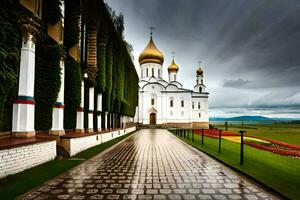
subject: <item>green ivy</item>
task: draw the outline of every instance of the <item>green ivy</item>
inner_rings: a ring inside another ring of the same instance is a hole
[[[106,47],[107,41],[104,34],[100,32],[99,34],[98,32],[97,45],[97,60],[98,74],[96,78],[97,84],[97,92],[99,93],[103,93],[105,89],[106,85]]]
[[[18,0],[8,0],[1,2],[0,11],[0,76],[0,130],[6,131],[11,130],[12,108],[12,104],[17,95],[18,87],[18,74],[20,63],[20,52],[22,40],[20,26],[21,28],[20,19],[26,16],[31,16],[31,13],[30,13],[20,5]]]
[[[64,101],[65,105],[64,114],[64,128],[67,129],[75,129],[76,127],[76,119],[77,109],[80,105],[81,101],[81,74],[80,63],[76,61],[72,58],[69,56],[67,56],[65,62],[65,86]]]
[[[82,1],[78,0],[64,0],[65,2],[65,10],[64,33],[64,45],[67,49],[68,50],[72,47],[78,43],[79,39],[80,27],[79,23],[81,10],[80,3]]]
[[[80,105],[81,101],[81,68],[80,63],[76,61],[71,57],[68,54],[65,61],[65,86],[64,101],[65,105],[64,114],[64,129],[76,129],[76,122],[77,110]],[[64,45],[68,50],[79,42],[80,24],[79,26],[80,15],[81,13],[80,0],[65,0],[65,16],[64,25],[65,23],[64,30]]]
[[[57,99],[60,88],[61,82],[61,78],[60,74],[61,72],[60,63],[61,59],[64,54],[64,51],[61,45],[55,44],[52,43],[48,37],[46,42],[41,42],[37,43],[36,48],[36,54],[35,77],[35,85],[34,96],[36,104],[35,109],[35,130],[50,130],[52,126],[52,115],[53,107]]]
[[[61,8],[62,2],[61,0],[44,0],[43,3],[44,5],[42,6],[46,9],[43,9],[43,12],[46,19],[43,19],[50,24],[54,25],[59,22],[62,17],[62,12]]]

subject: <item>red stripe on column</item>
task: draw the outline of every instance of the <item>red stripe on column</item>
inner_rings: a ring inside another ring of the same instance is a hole
[[[29,100],[16,100],[15,99],[14,104],[28,104],[35,105],[35,101]]]

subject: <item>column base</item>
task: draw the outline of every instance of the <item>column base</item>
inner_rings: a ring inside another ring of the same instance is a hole
[[[89,128],[84,131],[87,133],[93,133],[94,132],[93,128]]]
[[[51,135],[60,136],[65,135],[65,131],[63,130],[50,130],[49,133]]]
[[[100,132],[102,131],[102,128],[98,128],[97,131]]]
[[[23,131],[25,132],[11,132],[12,137],[17,138],[30,138],[35,137],[36,134],[35,131],[27,131],[29,132]]]
[[[85,132],[84,129],[75,129],[75,132],[78,133],[84,133]]]

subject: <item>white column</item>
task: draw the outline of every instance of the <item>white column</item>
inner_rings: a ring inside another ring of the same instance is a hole
[[[36,136],[35,135],[34,123],[35,119],[35,110],[34,91],[35,69],[35,37],[36,29],[32,24],[31,26],[32,20],[27,24],[23,24],[22,29],[23,33],[20,62],[20,66],[18,96],[16,100],[13,105],[12,133],[12,137],[24,138]]]
[[[84,82],[82,79],[81,84],[81,101],[80,106],[77,110],[76,125],[76,132],[82,132],[83,134],[84,130]]]
[[[64,135],[65,133],[63,126],[64,116],[64,69],[65,69],[63,60],[60,61],[61,73],[61,84],[57,100],[54,106],[52,116],[52,128],[50,132],[50,134],[55,135]]]
[[[102,94],[98,94],[97,103],[97,111],[100,112],[102,112]],[[101,128],[101,113],[97,116],[98,131],[99,131],[103,130]]]
[[[105,124],[105,129],[109,128],[107,126],[107,120],[108,112],[105,112],[105,120],[104,118],[105,122],[104,120]]]
[[[86,131],[90,132],[94,132],[93,127],[93,120],[94,104],[94,87],[90,87],[92,88],[89,88],[89,105],[88,120],[88,130]]]

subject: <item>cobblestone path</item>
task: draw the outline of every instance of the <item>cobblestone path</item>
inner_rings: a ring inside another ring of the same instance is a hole
[[[121,143],[86,161],[74,169],[65,174],[46,183],[32,192],[19,198],[23,199],[111,199],[214,199],[276,199],[269,194],[202,153],[190,147],[179,140],[166,130],[152,129],[145,129],[138,132]]]

